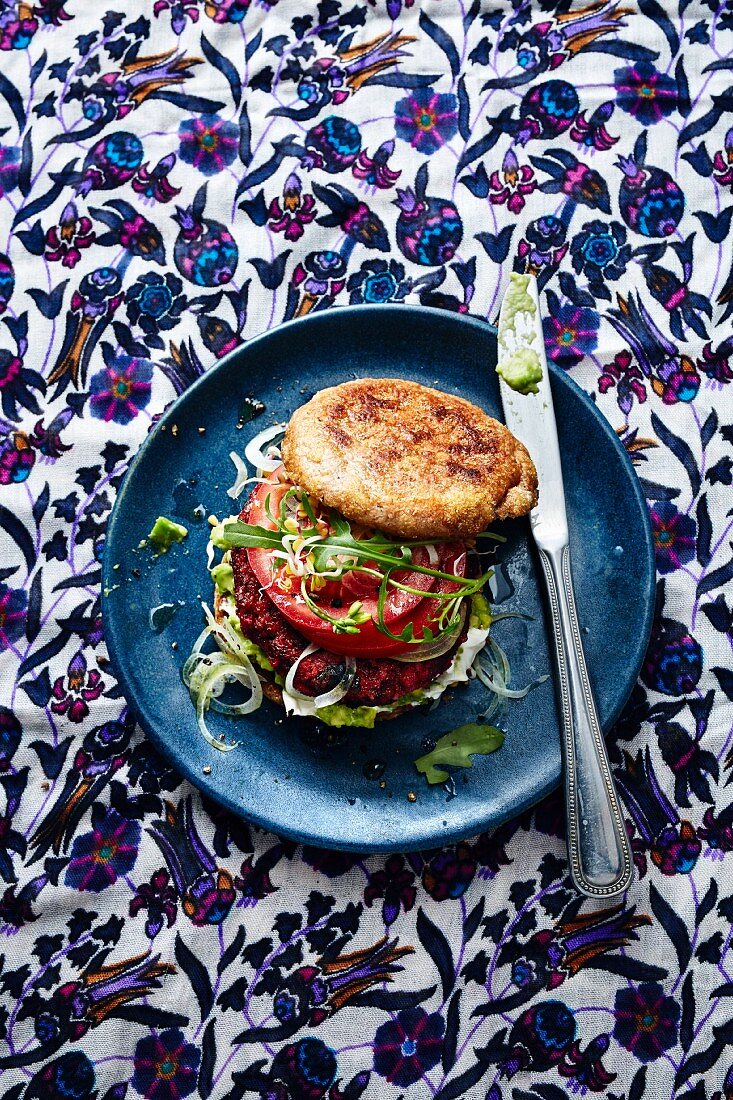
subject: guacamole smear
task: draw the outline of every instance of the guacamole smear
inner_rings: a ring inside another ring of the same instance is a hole
[[[474,593],[471,599],[469,626],[483,630],[488,630],[492,621],[492,616],[489,602],[482,593]]]
[[[326,707],[315,709],[315,715],[326,724],[332,727],[350,727],[373,728],[378,714],[378,708],[373,706],[361,706],[355,707],[342,704],[333,704]]]
[[[534,326],[529,323],[536,314],[536,305],[528,289],[530,276],[512,273],[502,306],[500,329],[502,352],[497,367],[497,372],[510,388],[522,394],[538,393],[538,384],[542,377],[542,368],[538,352],[532,345],[535,338]]]
[[[536,312],[536,307],[533,299],[528,289],[530,276],[511,272],[509,282],[502,305],[503,318],[506,325],[512,329],[515,324],[518,313],[529,313],[533,318]]]
[[[216,587],[222,593],[234,595],[234,589],[233,568],[229,563],[224,561],[210,569],[210,575]]]
[[[497,371],[510,388],[522,394],[538,393],[538,384],[542,377],[542,370],[537,353],[531,348],[522,348],[506,359],[502,359],[497,367]]]
[[[181,542],[188,534],[188,528],[164,516],[158,516],[148,536],[148,543],[159,553],[167,552],[173,544]]]

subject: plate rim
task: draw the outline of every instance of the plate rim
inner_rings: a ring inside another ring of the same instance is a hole
[[[182,755],[175,757],[164,739],[130,699],[128,684],[118,657],[115,635],[104,590],[113,584],[110,547],[130,476],[143,461],[159,432],[174,420],[179,404],[209,382],[212,375],[249,350],[287,329],[331,321],[335,313],[342,317],[385,312],[407,314],[419,320],[427,315],[485,334],[498,335],[496,326],[478,317],[410,303],[385,303],[336,306],[287,321],[259,333],[215,362],[169,404],[146,435],[127,467],[107,521],[101,580],[103,630],[111,667],[122,689],[123,698],[132,711],[137,722],[156,747],[199,792],[255,826],[305,845],[344,851],[378,853],[405,852],[452,844],[474,834],[474,823],[467,828],[459,825],[408,843],[377,841],[368,846],[346,840],[334,842],[319,835],[272,822],[262,815],[244,808],[225,793],[213,790]],[[629,676],[629,687],[604,723],[604,737],[618,719],[638,680],[652,632],[656,587],[656,571],[653,538],[648,508],[639,479],[628,452],[610,423],[584,389],[563,369],[548,360],[551,379],[561,379],[573,389],[588,413],[594,417],[610,441],[625,468],[636,505],[643,518],[644,547],[650,583],[645,596],[641,626],[628,667],[634,674]],[[530,800],[519,806],[513,803],[478,829],[493,829],[531,809],[562,784],[562,767],[557,778],[536,788]]]

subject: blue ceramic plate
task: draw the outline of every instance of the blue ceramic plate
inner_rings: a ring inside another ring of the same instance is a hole
[[[193,520],[193,512],[223,516],[235,509],[225,492],[235,474],[228,455],[265,427],[284,420],[316,390],[361,376],[396,376],[419,381],[465,397],[500,419],[502,414],[495,372],[496,334],[485,324],[441,311],[402,306],[367,306],[328,310],[270,331],[232,353],[197,381],[164,415],[132,461],[110,518],[104,568],[104,619],[110,655],[126,696],[152,740],[192,782],[213,799],[260,826],[315,845],[361,851],[406,850],[434,846],[478,833],[529,807],[558,784],[561,771],[559,724],[552,677],[522,700],[508,704],[500,722],[507,734],[503,749],[455,773],[455,793],[428,785],[413,765],[425,738],[434,738],[472,719],[488,705],[488,692],[477,682],[451,693],[433,713],[415,712],[369,730],[315,732],[311,720],[283,719],[283,711],[269,702],[237,724],[242,746],[222,755],[203,742],[179,671],[203,623],[199,599],[212,599],[206,564],[207,522]],[[619,714],[637,678],[649,636],[654,596],[654,560],[646,507],[632,466],[616,435],[583,392],[561,372],[553,371],[553,391],[563,456],[577,600],[589,666],[603,725],[607,730]],[[521,685],[553,670],[545,609],[527,522],[503,525],[507,541],[498,552],[505,581],[503,610],[518,609],[534,617],[497,622],[496,636],[510,656],[513,684]],[[177,518],[190,528],[188,539],[157,559],[137,546],[160,513]],[[180,603],[176,616],[158,633],[148,624],[152,607]],[[243,427],[236,427],[245,400],[250,394],[264,403],[266,411]],[[212,729],[232,728],[231,721],[212,714]],[[375,761],[384,762],[383,786],[373,777]]]

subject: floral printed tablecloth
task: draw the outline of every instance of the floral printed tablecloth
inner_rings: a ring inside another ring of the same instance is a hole
[[[162,0],[101,5],[80,0],[0,1],[0,856],[0,1090],[3,1100],[215,1097],[560,1100],[570,1092],[628,1099],[733,1097],[732,719],[733,274],[731,270],[733,199],[733,4],[728,0],[536,0]],[[496,832],[444,850],[372,858],[301,848],[228,817],[187,786],[137,731],[107,663],[100,617],[100,565],[106,518],[129,459],[162,409],[217,359],[254,335],[291,317],[348,303],[410,301],[494,319],[510,270],[537,272],[544,292],[547,353],[591,393],[633,457],[650,507],[659,571],[655,628],[640,682],[609,741],[638,873],[624,901],[601,909],[570,889],[558,798]]]

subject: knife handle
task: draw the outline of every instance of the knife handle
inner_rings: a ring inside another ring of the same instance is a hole
[[[633,869],[630,847],[589,680],[577,617],[570,566],[570,549],[567,544],[557,549],[539,551],[547,585],[554,633],[562,718],[568,849],[572,881],[581,893],[594,898],[613,897],[629,887]]]

